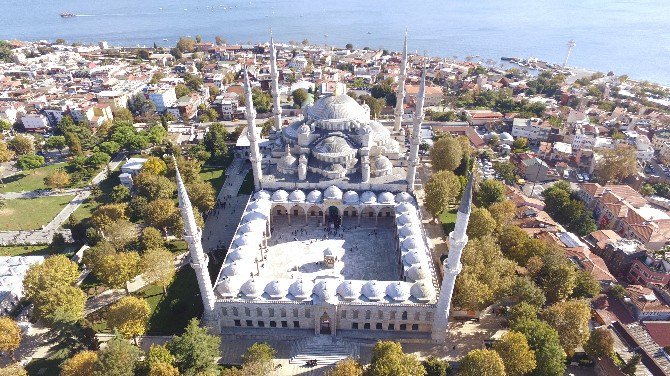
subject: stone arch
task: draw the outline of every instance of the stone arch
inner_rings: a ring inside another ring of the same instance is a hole
[[[354,224],[354,225],[358,223],[358,219],[360,212],[358,207],[357,206],[349,205],[351,206],[346,206],[342,211],[342,223],[345,224]]]
[[[273,224],[273,225],[278,224],[291,223],[289,222],[288,213],[289,215],[288,209],[283,205],[279,204],[272,206],[271,215],[271,220]]]
[[[317,225],[321,223],[322,223],[324,214],[323,212],[323,208],[317,205],[313,205],[308,208],[306,212],[307,220],[308,224],[312,224]]]
[[[301,220],[304,219],[306,224],[307,221],[306,212],[303,206],[297,204],[293,206],[292,206],[289,212],[290,217],[293,224],[298,224],[302,223]]]
[[[395,221],[395,210],[393,206],[387,206],[383,206],[379,208],[377,214],[378,220],[377,225],[380,227],[384,227],[393,228]]]
[[[373,227],[376,225],[377,217],[377,211],[375,207],[371,206],[362,206],[359,219],[359,223],[363,226],[368,227]]]

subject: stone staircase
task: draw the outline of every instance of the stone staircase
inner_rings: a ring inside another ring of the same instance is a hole
[[[345,340],[334,338],[328,335],[319,335],[314,337],[301,340],[294,342],[291,352],[290,364],[305,364],[308,360],[316,359],[318,365],[331,365],[349,357],[354,358],[358,358],[359,354],[359,350],[358,346]]]

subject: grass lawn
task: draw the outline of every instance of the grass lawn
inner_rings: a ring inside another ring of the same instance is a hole
[[[102,204],[96,200],[90,195],[74,212],[72,215],[78,222],[91,217],[96,208]],[[99,184],[99,186],[103,193],[98,199],[104,204],[111,203],[110,195],[114,186],[120,184],[118,177],[120,173],[119,171],[114,171],[105,179]]]
[[[225,168],[221,167],[211,166],[202,166],[200,174],[201,179],[206,182],[210,182],[214,188],[217,194],[223,184],[225,180]]]
[[[188,251],[188,247],[187,243],[183,240],[174,240],[167,243],[166,244],[166,249],[175,254],[181,254]]]
[[[0,211],[0,231],[21,230],[29,230],[38,229],[45,225],[55,217],[74,197],[74,195],[61,196],[43,197],[31,199],[22,199],[6,200],[5,205]]]
[[[253,193],[254,189],[253,173],[252,171],[248,171],[247,175],[246,175],[242,184],[238,192],[238,195],[250,195]]]
[[[442,224],[445,235],[447,235],[454,230],[456,218],[457,208],[451,210],[443,212],[439,217],[439,219]]]
[[[75,245],[68,244],[59,246],[43,245],[36,245],[14,246],[6,246],[0,247],[0,256],[27,256],[40,255],[63,254],[67,255],[68,257],[75,253],[79,246]]]
[[[0,193],[27,191],[31,191],[41,189],[47,189],[44,183],[43,179],[57,169],[66,167],[67,163],[63,162],[44,166],[39,168],[34,171],[24,171],[3,179],[3,183],[0,187]]]

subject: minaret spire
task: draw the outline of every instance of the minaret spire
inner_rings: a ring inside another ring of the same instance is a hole
[[[419,163],[418,156],[419,147],[421,142],[421,127],[423,119],[423,109],[425,93],[425,86],[426,70],[425,63],[424,61],[420,87],[417,99],[416,101],[415,112],[413,123],[412,138],[410,148],[409,164],[407,178],[409,192],[413,192],[415,187],[416,171]]]
[[[405,82],[406,78],[407,64],[408,49],[407,38],[407,30],[405,31],[404,44],[401,65],[400,75],[398,81],[398,89],[396,97],[396,106],[395,110],[394,131],[399,132],[401,128],[402,117],[404,113]]]
[[[443,342],[446,338],[446,332],[448,328],[448,320],[451,307],[451,302],[456,279],[462,269],[461,258],[462,252],[468,241],[468,237],[466,233],[472,206],[473,174],[470,173],[468,182],[462,197],[457,214],[455,228],[449,235],[449,251],[447,259],[443,263],[443,268],[444,274],[436,309],[432,330],[432,339],[437,342]]]
[[[201,241],[202,233],[201,229],[197,225],[192,206],[182,179],[175,159],[173,158],[175,166],[179,206],[181,211],[182,218],[184,226],[184,239],[188,245],[191,261],[191,265],[195,271],[204,308],[203,322],[211,322],[216,319],[215,309],[215,297],[213,288],[208,271],[208,257],[203,250]]]
[[[256,112],[253,105],[253,102],[251,86],[249,80],[247,67],[244,71],[246,107],[247,129],[247,135],[250,142],[250,159],[252,166],[255,190],[261,189],[261,185],[260,183],[262,176],[261,162],[262,158],[259,148],[258,141],[258,136],[255,124]]]
[[[271,77],[272,87],[273,105],[274,123],[274,127],[275,131],[280,131],[282,126],[281,121],[281,109],[279,89],[278,78],[278,71],[276,59],[277,57],[277,53],[272,34],[272,31],[270,31],[271,35],[270,42],[270,59]]]

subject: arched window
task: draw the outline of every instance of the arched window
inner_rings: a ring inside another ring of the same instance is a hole
[[[262,311],[262,309],[260,308],[256,308],[256,313],[257,317],[261,317],[263,316]]]
[[[407,311],[403,311],[401,317],[402,320],[407,320],[408,316],[408,312]]]
[[[370,310],[366,310],[365,317],[365,319],[370,319],[371,317],[371,312]]]

